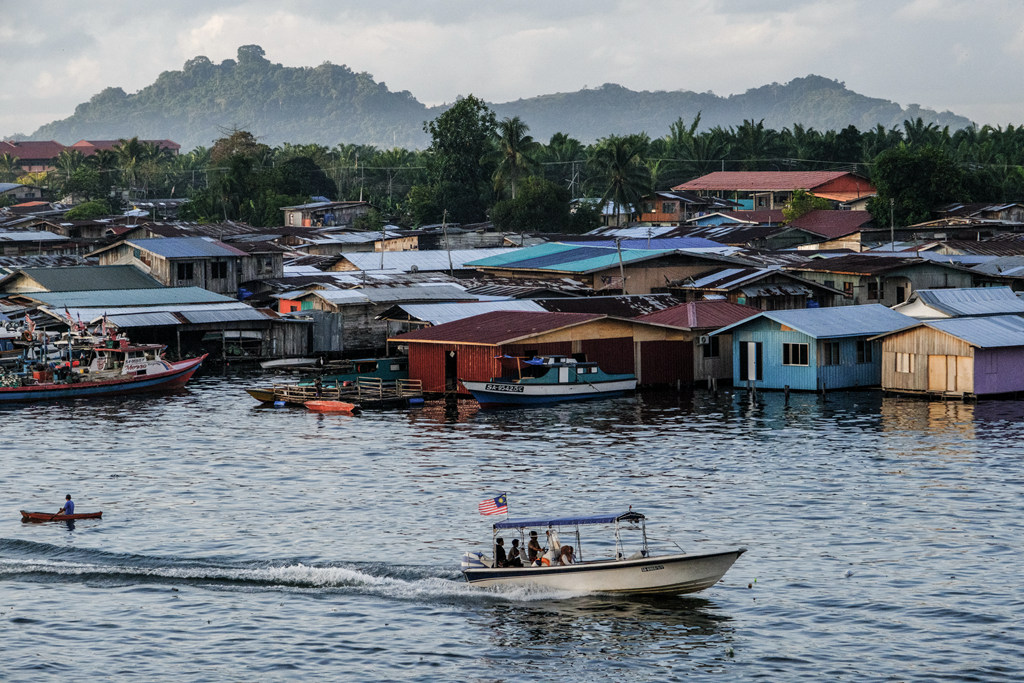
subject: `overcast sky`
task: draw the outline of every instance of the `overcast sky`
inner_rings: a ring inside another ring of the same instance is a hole
[[[33,131],[40,125],[72,115],[75,106],[110,85],[132,93],[151,83],[164,70],[180,70],[187,59],[203,54],[215,62],[234,57],[239,45],[259,44],[270,61],[290,66],[315,66],[327,61],[370,73],[393,90],[407,90],[428,106],[472,93],[493,103],[614,83],[636,90],[688,90],[728,95],[773,82],[783,83],[812,73],[841,81],[859,94],[965,115],[980,124],[1024,124],[1024,3],[1019,0],[847,0],[840,2],[749,0],[376,0],[236,0],[175,0],[159,3],[59,0],[31,3],[4,2],[0,33],[0,137]]]

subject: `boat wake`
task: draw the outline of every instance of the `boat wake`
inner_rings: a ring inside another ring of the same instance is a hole
[[[526,602],[573,597],[573,593],[530,587],[478,588],[465,583],[457,570],[439,571],[430,567],[376,563],[315,564],[297,559],[258,561],[223,560],[216,558],[184,558],[123,554],[64,547],[15,539],[0,539],[0,581],[78,582],[115,587],[147,585],[190,586],[211,590],[240,591],[289,591],[370,595],[400,600],[462,601],[469,600]]]

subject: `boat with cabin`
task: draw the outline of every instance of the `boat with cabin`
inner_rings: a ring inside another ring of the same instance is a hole
[[[172,390],[185,386],[208,355],[174,362],[163,358],[164,344],[133,344],[125,337],[114,334],[108,337],[90,338],[88,342],[70,337],[64,341],[66,349],[59,360],[32,363],[23,373],[3,372],[0,376],[0,403],[121,395]]]
[[[542,517],[506,520],[493,523],[492,556],[477,552],[467,552],[462,558],[462,572],[469,583],[483,587],[530,585],[579,593],[675,594],[698,592],[710,587],[719,581],[746,549],[742,548],[692,554],[682,553],[652,555],[648,546],[645,515],[630,509],[625,513],[562,517]],[[518,535],[523,555],[521,566],[496,566],[492,558],[498,554],[494,549],[502,532]],[[582,549],[580,528],[596,525],[613,528],[613,540],[595,544],[599,554],[602,550],[610,556],[591,559]],[[528,531],[543,530],[547,540],[546,552],[533,564],[527,556]],[[573,536],[575,546],[564,545],[559,534],[568,530]],[[565,565],[559,561],[566,554],[572,562]],[[626,555],[631,540],[637,549]],[[626,538],[631,533],[636,539]]]
[[[496,377],[488,381],[461,380],[462,384],[483,407],[494,406],[548,403],[562,401],[615,397],[636,390],[637,378],[634,374],[609,374],[600,369],[596,363],[579,361],[569,356],[552,355],[524,359],[518,358],[504,359],[516,361],[515,373],[511,376]]]

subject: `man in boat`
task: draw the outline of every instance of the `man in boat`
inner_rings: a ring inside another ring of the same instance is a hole
[[[521,549],[519,546],[519,539],[512,539],[512,546],[509,552],[508,557],[507,566],[512,567],[523,567]]]
[[[506,567],[508,563],[507,562],[506,552],[504,548],[504,542],[502,537],[498,537],[495,542],[495,558],[494,565],[497,567]]]
[[[66,494],[66,501],[63,507],[56,514],[70,515],[74,514],[74,509],[75,507],[70,494]]]
[[[531,567],[535,564],[546,550],[539,545],[537,532],[534,530],[530,532],[530,539],[527,548],[528,560]]]

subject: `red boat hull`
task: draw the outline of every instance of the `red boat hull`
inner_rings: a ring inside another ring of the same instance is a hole
[[[53,521],[55,522],[72,520],[101,518],[102,512],[79,513],[68,515],[39,512],[30,512],[22,510],[21,513],[23,522],[46,522]]]
[[[353,404],[341,401],[323,400],[315,400],[305,402],[305,407],[310,410],[316,412],[347,413],[353,412],[357,407]]]

